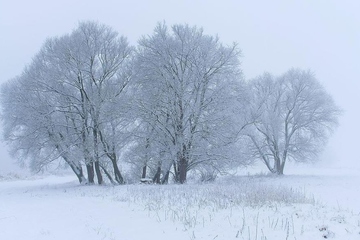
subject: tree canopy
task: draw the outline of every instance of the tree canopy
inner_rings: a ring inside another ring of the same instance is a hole
[[[257,158],[262,160],[271,172],[279,174],[283,174],[285,164],[288,159],[303,162],[314,159],[317,155],[323,149],[330,134],[334,128],[338,123],[338,117],[342,111],[335,105],[331,96],[326,92],[324,88],[311,72],[298,69],[292,69],[279,77],[275,77],[270,74],[266,73],[250,82],[249,87],[251,93],[248,115],[248,119],[251,125],[244,133],[250,140],[251,144],[252,155]]]
[[[167,183],[171,175],[177,183],[186,183],[188,172],[199,173],[206,179],[213,179],[216,175],[258,159],[264,163],[272,173],[283,174],[286,160],[305,161],[314,158],[322,149],[331,132],[336,126],[341,112],[325,89],[310,71],[292,69],[277,78],[266,72],[254,80],[244,81],[240,63],[241,52],[237,44],[228,46],[221,43],[218,37],[205,34],[202,28],[180,25],[168,26],[164,23],[158,24],[152,34],[141,38],[136,47],[130,46],[125,38],[109,27],[95,22],[83,22],[69,34],[48,39],[27,68],[17,77],[2,85],[1,92],[2,117],[5,141],[9,143],[12,152],[23,164],[28,165],[35,172],[63,162],[71,168],[81,183],[94,183],[95,175],[99,184],[104,183],[103,174],[113,184],[125,184],[124,173],[130,179],[150,176],[156,183]]]

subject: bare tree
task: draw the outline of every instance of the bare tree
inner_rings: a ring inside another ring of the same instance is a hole
[[[73,134],[72,126],[67,123],[69,119],[63,116],[56,111],[58,104],[56,99],[53,94],[44,90],[40,84],[32,78],[34,67],[28,67],[21,76],[3,85],[1,91],[2,115],[4,127],[4,134],[5,138],[10,144],[12,154],[16,155],[22,165],[26,165],[28,159],[30,159],[30,166],[33,171],[40,171],[53,163],[57,164],[57,159],[62,158],[69,165],[76,175],[81,183],[86,183],[86,179],[83,174],[81,163],[81,158],[79,158],[77,149],[73,143],[76,138]]]
[[[257,158],[261,159],[272,173],[283,174],[285,165],[287,160],[304,161],[314,159],[323,148],[331,132],[338,123],[338,118],[341,112],[334,102],[332,98],[311,72],[297,69],[292,69],[279,77],[274,77],[269,74],[265,74],[257,78],[250,82],[250,90],[251,94],[249,103],[248,122],[252,124],[244,132],[250,141],[253,155]]]
[[[132,50],[124,37],[120,37],[111,28],[90,22],[81,24],[77,31],[74,32],[75,49],[80,53],[74,56],[74,61],[82,61],[83,65],[81,69],[77,69],[81,76],[81,81],[86,81],[83,89],[85,100],[88,108],[87,110],[91,119],[92,136],[93,146],[93,155],[92,160],[95,164],[95,169],[98,175],[100,174],[101,152],[111,161],[113,168],[115,179],[118,183],[123,183],[124,181],[117,164],[121,144],[118,139],[124,139],[122,132],[128,123],[126,119],[127,100],[124,91],[128,84],[131,78],[131,54]],[[82,43],[81,47],[77,44]]]
[[[236,45],[228,47],[222,45],[217,37],[205,35],[202,29],[185,25],[173,25],[170,31],[165,24],[158,24],[153,35],[142,38],[139,42],[138,54],[136,64],[138,71],[136,77],[142,97],[138,102],[141,121],[151,126],[151,131],[155,131],[157,139],[153,140],[157,144],[150,145],[158,148],[158,152],[161,159],[158,166],[164,165],[164,176],[168,176],[172,167],[176,182],[182,183],[186,182],[187,172],[200,164],[209,164],[213,162],[226,161],[225,152],[221,150],[224,146],[228,146],[234,141],[232,116],[232,102],[236,97],[236,91],[241,85],[241,73],[238,60],[240,52]]]
[[[109,27],[92,22],[83,22],[69,35],[47,40],[28,68],[23,73],[18,80],[7,83],[2,89],[3,119],[5,126],[5,139],[10,142],[13,147],[14,152],[21,152],[24,157],[31,158],[32,163],[38,162],[39,167],[46,166],[49,158],[44,157],[40,158],[28,155],[32,152],[36,152],[38,156],[47,153],[54,156],[59,155],[72,167],[76,166],[80,169],[82,159],[86,165],[89,183],[93,183],[96,172],[99,185],[103,183],[101,168],[112,182],[113,180],[105,167],[106,159],[109,159],[113,167],[115,179],[118,183],[124,183],[117,164],[120,144],[117,143],[124,137],[120,134],[125,127],[124,113],[126,106],[126,95],[124,90],[131,78],[131,48],[124,37],[119,37],[117,33]],[[76,164],[72,166],[73,160],[68,159],[73,155],[77,157]],[[41,134],[41,138],[35,137]]]

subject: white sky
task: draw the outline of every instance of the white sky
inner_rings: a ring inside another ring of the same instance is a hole
[[[336,102],[345,112],[341,120],[341,124],[332,138],[325,152],[322,156],[323,161],[354,163],[360,167],[359,153],[360,117],[360,1],[356,0],[255,0],[250,1],[238,0],[210,0],[106,0],[102,1],[88,0],[64,0],[60,1],[36,0],[27,1],[13,0],[0,0],[0,84],[21,73],[24,67],[38,51],[47,37],[56,36],[71,32],[81,20],[95,20],[110,26],[129,39],[130,43],[135,44],[141,35],[151,34],[157,22],[166,20],[167,24],[184,23],[200,26],[209,34],[218,34],[223,43],[237,42],[243,51],[242,66],[246,78],[251,78],[268,71],[274,74],[281,74],[293,66],[313,70],[317,77],[334,97]],[[10,169],[10,161],[5,147],[0,144],[0,173]]]

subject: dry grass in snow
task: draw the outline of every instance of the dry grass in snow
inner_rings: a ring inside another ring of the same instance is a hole
[[[8,181],[0,182],[0,227],[0,239],[27,239],[31,240],[52,239],[161,239],[183,240],[188,239],[242,239],[246,240],[285,239],[360,239],[360,222],[359,213],[343,208],[336,208],[319,203],[317,196],[299,184],[299,177],[293,178],[244,177],[228,178],[209,184],[168,185],[164,186],[154,185],[94,186],[81,186],[65,177],[52,177],[44,179]],[[303,183],[309,179],[305,175]]]

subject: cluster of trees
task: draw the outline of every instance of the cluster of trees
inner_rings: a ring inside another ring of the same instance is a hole
[[[2,85],[1,92],[2,116],[5,140],[9,143],[12,153],[23,163],[29,164],[33,171],[39,171],[61,160],[72,169],[81,183],[94,183],[95,176],[99,184],[104,183],[103,174],[112,183],[121,184],[125,182],[122,171],[131,172],[139,178],[151,177],[156,183],[168,183],[170,175],[177,183],[185,183],[189,171],[200,174],[204,180],[222,172],[259,159],[264,162],[271,172],[282,175],[287,159],[302,161],[314,158],[321,149],[336,124],[340,110],[311,72],[294,68],[278,78],[267,73],[250,81],[245,81],[242,76],[239,59],[241,53],[237,45],[225,46],[215,37],[204,34],[202,29],[185,25],[175,25],[169,28],[164,24],[158,24],[152,35],[141,37],[136,48],[129,45],[126,39],[109,27],[93,22],[83,22],[69,35],[48,39],[21,75]]]

